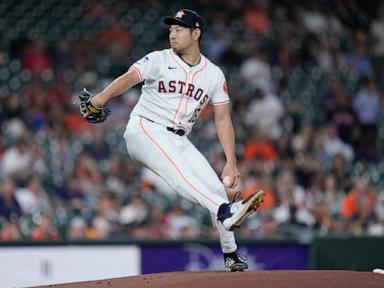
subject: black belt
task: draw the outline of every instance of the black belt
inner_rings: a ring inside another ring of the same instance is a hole
[[[166,127],[167,130],[176,134],[180,136],[184,136],[185,132],[184,130],[180,129],[175,129],[171,127]],[[154,123],[154,121],[145,117],[140,116],[143,118],[144,118],[149,121],[153,123]]]
[[[181,129],[175,129],[171,127],[166,127],[168,131],[170,131],[180,136],[183,136],[185,133],[185,131]]]

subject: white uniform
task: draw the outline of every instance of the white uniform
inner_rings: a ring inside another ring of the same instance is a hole
[[[218,229],[223,253],[230,253],[237,249],[233,233],[224,229],[221,222],[216,219],[219,206],[223,203],[228,203],[226,191],[224,186],[206,159],[186,137],[191,130],[196,119],[207,104],[218,105],[227,104],[229,100],[225,78],[223,72],[215,65],[202,55],[199,64],[191,67],[170,49],[158,51],[149,54],[131,66],[130,69],[135,71],[144,82],[140,98],[130,116],[124,136],[129,154],[133,160],[146,166],[160,176],[178,193],[187,199],[208,209],[212,216],[212,220]],[[184,130],[185,134],[181,136],[168,130],[170,128],[177,130]]]

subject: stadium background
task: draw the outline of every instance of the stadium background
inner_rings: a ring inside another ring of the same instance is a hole
[[[211,228],[209,214],[179,198],[161,181],[149,172],[136,165],[128,158],[122,135],[131,110],[139,95],[139,86],[111,102],[112,115],[105,124],[94,126],[83,121],[73,101],[83,86],[96,93],[148,52],[168,48],[167,28],[162,24],[162,18],[184,7],[200,11],[206,23],[202,41],[202,52],[223,69],[227,77],[238,144],[236,148],[243,181],[241,189],[244,195],[260,187],[267,191],[267,198],[259,213],[250,218],[238,233],[238,238],[246,241],[272,239],[294,239],[307,244],[318,237],[333,236],[372,236],[382,239],[384,232],[383,90],[384,86],[384,5],[377,1],[266,1],[160,1],[58,1],[5,1],[0,4],[0,126],[0,241],[15,243],[19,241],[54,241],[178,240],[217,239],[216,232]],[[224,165],[224,156],[217,141],[210,111],[208,107],[199,120],[191,137],[196,145],[208,158],[219,173]]]

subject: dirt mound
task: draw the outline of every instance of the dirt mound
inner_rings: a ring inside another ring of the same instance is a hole
[[[322,288],[326,287],[339,288],[359,288],[363,287],[376,288],[384,288],[384,275],[368,272],[314,270],[306,271],[299,271],[295,270],[289,271],[275,270],[273,271],[254,271],[233,273],[212,271],[208,272],[179,272],[152,274],[85,282],[44,286],[39,287],[70,288],[86,288],[90,287],[95,288],[141,288],[146,287],[169,288],[187,288],[191,287],[206,288],[233,288],[237,287],[246,288],[293,288]]]

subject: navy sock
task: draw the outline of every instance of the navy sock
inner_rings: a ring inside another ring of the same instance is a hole
[[[230,253],[224,253],[224,259],[226,259],[228,257],[232,258],[236,258],[237,256],[236,252],[232,252]]]
[[[217,216],[218,220],[222,222],[224,219],[228,217],[228,211],[229,213],[228,209],[229,211],[228,207],[229,205],[228,203],[224,203],[219,206],[219,207]]]

